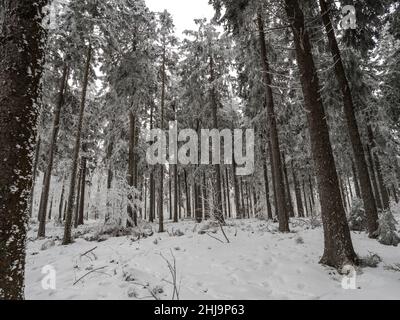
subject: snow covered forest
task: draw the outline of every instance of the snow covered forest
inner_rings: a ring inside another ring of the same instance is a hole
[[[176,31],[175,20],[181,17],[166,10],[152,11],[145,0],[2,0],[0,4],[0,299],[130,299],[134,300],[317,299],[400,299],[400,291],[400,145],[400,3],[395,0],[203,0],[213,9],[213,17],[200,17],[182,34]],[[205,130],[222,133],[203,141]],[[239,174],[246,164],[252,171]],[[166,152],[164,161],[152,163]],[[159,0],[160,6],[170,0]]]

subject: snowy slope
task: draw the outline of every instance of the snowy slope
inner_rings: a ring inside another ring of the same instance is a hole
[[[173,287],[170,283],[171,277],[165,258],[173,263],[172,253],[176,260],[177,272],[180,285],[180,299],[389,299],[400,299],[400,272],[387,270],[386,266],[400,263],[400,248],[384,246],[362,234],[352,234],[356,251],[361,256],[365,256],[372,252],[378,254],[383,260],[377,268],[365,268],[357,272],[357,290],[344,290],[341,285],[342,278],[336,271],[318,264],[323,248],[322,228],[312,230],[306,220],[294,220],[291,234],[283,234],[275,233],[276,225],[264,221],[252,220],[230,221],[230,226],[225,228],[230,243],[223,243],[212,237],[225,241],[219,229],[211,236],[197,232],[206,224],[197,225],[190,220],[177,224],[167,224],[168,233],[158,234],[136,241],[136,237],[129,236],[109,239],[103,242],[93,242],[78,238],[74,244],[69,246],[61,246],[60,241],[56,240],[55,245],[46,250],[40,250],[42,244],[48,240],[29,241],[28,245],[26,275],[26,299],[156,299],[171,299]],[[43,290],[41,283],[43,276],[42,267],[49,264],[57,271],[56,290]],[[49,233],[52,238],[62,237],[63,229],[49,224]],[[97,224],[93,222],[78,230],[87,238]],[[74,285],[75,280],[98,268],[103,268],[86,276]],[[178,229],[183,232],[183,236],[173,236],[173,231]],[[96,247],[93,252],[81,257],[81,254]]]

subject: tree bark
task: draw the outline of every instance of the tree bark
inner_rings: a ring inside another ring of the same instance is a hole
[[[75,201],[75,188],[78,163],[79,156],[81,144],[81,135],[83,126],[85,103],[86,105],[86,97],[89,78],[90,63],[92,56],[92,48],[90,44],[87,52],[86,63],[84,73],[81,102],[80,107],[79,116],[76,139],[74,149],[71,171],[71,178],[69,190],[68,205],[66,215],[66,220],[65,224],[63,241],[63,245],[67,245],[72,243],[72,237],[71,233],[72,221],[73,209]]]
[[[225,221],[223,214],[222,200],[221,179],[221,164],[215,164],[214,167],[215,173],[214,171],[215,176],[216,186],[216,192],[214,210],[215,210],[214,214],[217,221],[224,225]],[[215,76],[214,71],[214,59],[211,53],[209,62],[210,72],[210,77],[211,93],[210,91],[211,99],[212,110],[213,128],[218,130],[218,104],[216,98],[216,93],[214,87]]]
[[[297,177],[294,167],[294,162],[292,159],[291,163],[291,167],[292,171],[293,179],[295,190],[295,194],[297,207],[297,211],[298,217],[303,218],[304,216],[304,210],[301,197],[301,191],[299,183]]]
[[[129,109],[129,136],[128,165],[127,182],[130,187],[137,187],[134,185],[135,173],[135,158],[134,151],[135,147],[136,119],[132,111]],[[133,227],[133,225],[137,226],[137,213],[135,208],[128,202],[127,210],[128,218],[127,223],[127,227]],[[128,196],[128,201],[133,201],[135,196],[131,192]]]
[[[347,264],[353,265],[357,262],[357,257],[354,251],[346,216],[342,203],[340,192],[339,185],[332,148],[330,142],[329,132],[321,96],[318,76],[313,57],[309,35],[305,25],[304,16],[297,0],[285,0],[285,9],[293,32],[296,51],[297,61],[301,77],[301,81],[308,121],[312,150],[318,183],[322,214],[322,218],[324,230],[325,248],[321,263],[334,267],[340,268]]]
[[[62,106],[64,102],[64,96],[66,85],[68,72],[68,68],[66,63],[64,63],[59,89],[56,107],[54,111],[53,119],[52,132],[50,138],[50,144],[48,152],[48,160],[45,171],[41,198],[38,215],[39,221],[38,238],[45,237],[46,219],[46,214],[51,181],[52,169],[53,169],[54,155],[56,147],[58,134],[59,130],[60,118]]]
[[[188,182],[187,171],[188,170],[184,169],[185,179],[185,184],[186,202],[186,216],[187,218],[191,218],[192,214],[191,213],[191,204],[190,191],[188,187]]]
[[[294,213],[293,204],[292,200],[290,187],[287,169],[286,162],[286,158],[284,152],[282,152],[282,164],[284,177],[285,181],[286,189],[286,198],[288,207],[287,208],[287,212],[289,213],[289,217],[295,217]]]
[[[33,169],[32,180],[32,186],[30,196],[29,210],[30,216],[31,218],[33,215],[34,199],[37,174],[38,165],[40,153],[41,141],[41,137],[39,137],[36,144],[35,151],[35,157]]]
[[[354,164],[352,160],[352,167],[353,177],[353,181],[357,198],[360,199],[361,199],[361,193],[359,183],[357,172]]]
[[[230,190],[229,181],[229,174],[227,166],[225,169],[226,175],[226,181],[227,195],[228,211],[228,217],[230,218],[232,217],[231,206]]]
[[[33,165],[31,155],[34,151],[34,143],[37,137],[36,123],[38,115],[38,104],[43,63],[43,46],[44,34],[41,24],[43,16],[42,9],[48,2],[44,0],[33,1],[19,0],[3,0],[0,5],[3,15],[3,21],[0,32],[0,170],[0,248],[1,255],[0,264],[0,300],[24,299],[24,283],[26,228],[29,216],[28,208],[29,204],[29,194],[31,190]]]
[[[63,206],[64,202],[65,186],[63,181],[63,183],[62,190],[60,198],[59,207],[59,212],[58,221],[61,222],[62,220]]]
[[[265,39],[264,26],[261,10],[257,16],[258,29],[259,33],[259,40],[260,44],[263,73],[263,77],[265,89],[265,95],[267,100],[266,107],[267,107],[269,135],[272,149],[271,149],[273,169],[272,172],[275,178],[276,204],[275,202],[279,224],[279,232],[290,232],[289,228],[288,217],[286,207],[284,181],[282,171],[281,155],[279,141],[279,137],[277,128],[276,117],[274,109],[274,102],[272,88],[272,77],[268,59]]]
[[[79,209],[78,220],[78,226],[84,224],[84,213],[86,185],[86,173],[87,169],[86,168],[87,164],[87,160],[85,156],[83,156],[81,160],[81,176],[80,195]]]
[[[372,163],[375,163],[375,168],[378,180],[378,184],[380,192],[382,203],[383,209],[387,211],[390,207],[390,201],[389,197],[384,181],[382,173],[382,168],[379,157],[377,153],[373,151],[375,149],[376,145],[373,131],[370,125],[368,125],[367,129],[370,147],[371,152],[372,156]]]
[[[355,108],[351,91],[345,72],[344,66],[342,61],[341,54],[336,38],[333,26],[331,22],[328,4],[327,4],[326,0],[319,0],[322,14],[322,18],[329,42],[329,46],[333,57],[335,74],[341,90],[343,100],[344,110],[355,160],[356,165],[360,180],[361,193],[368,222],[368,227],[369,235],[371,238],[376,236],[376,232],[378,228],[378,216],[376,204],[374,200],[370,177],[369,176],[368,168],[356,118],[355,113]]]

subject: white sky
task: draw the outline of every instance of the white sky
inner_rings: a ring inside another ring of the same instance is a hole
[[[181,36],[183,31],[187,29],[190,30],[195,28],[194,19],[205,18],[209,20],[213,17],[215,13],[213,7],[208,4],[208,0],[145,0],[146,3],[150,10],[157,12],[162,11],[165,9],[170,12],[173,17],[177,36]]]

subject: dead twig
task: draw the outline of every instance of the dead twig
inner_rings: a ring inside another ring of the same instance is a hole
[[[224,243],[222,240],[212,235],[208,232],[205,232],[205,234],[206,234],[212,238],[222,243]]]
[[[97,268],[90,271],[81,277],[73,283],[73,287],[75,285],[83,279],[90,274],[98,271],[99,270],[105,269],[108,266],[104,266],[104,267]]]
[[[175,300],[175,296],[177,301],[178,299],[179,301],[179,289],[177,283],[177,274],[176,259],[172,251],[173,250],[170,250],[172,258],[173,258],[173,264],[160,253],[160,255],[167,264],[171,275],[172,277],[172,282],[165,280],[164,281],[171,284],[173,287],[173,293],[172,300]]]

